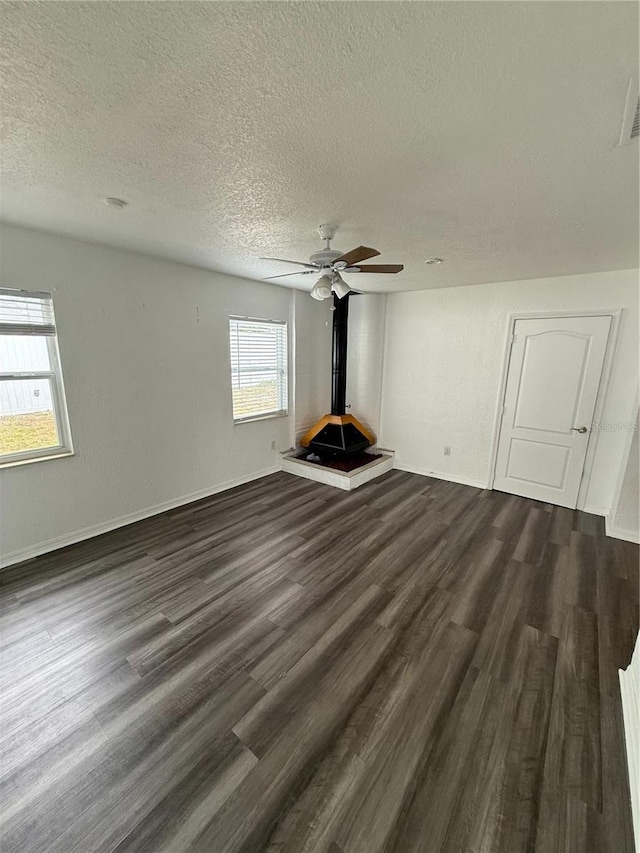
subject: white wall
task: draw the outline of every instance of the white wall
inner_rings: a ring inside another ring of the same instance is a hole
[[[236,314],[290,321],[295,315],[291,289],[248,281],[131,253],[20,228],[2,226],[2,286],[52,291],[75,456],[4,469],[0,474],[0,548],[5,562],[29,555],[177,503],[209,493],[228,484],[274,469],[279,463],[278,451],[293,444],[293,417],[233,425],[229,367],[228,314]],[[320,388],[311,362],[305,374],[314,392]],[[329,383],[329,365],[322,365],[322,382]],[[312,339],[313,325],[310,317],[305,338]]]
[[[484,486],[489,480],[491,449],[509,313],[516,312],[624,308],[602,422],[613,423],[633,420],[638,371],[638,270],[632,270],[394,294],[388,296],[383,386],[381,444],[395,450],[397,466]],[[622,431],[599,432],[585,506],[586,510],[606,514],[612,506],[617,474],[625,450],[626,433]],[[452,446],[451,457],[443,456],[443,445]]]
[[[380,414],[383,362],[386,295],[380,294],[363,294],[350,297],[348,331],[347,386],[346,402],[351,405],[349,413],[354,414],[374,435],[378,436],[380,427]]]

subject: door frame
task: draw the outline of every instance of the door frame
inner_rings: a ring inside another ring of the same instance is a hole
[[[604,309],[564,310],[509,313],[505,339],[495,414],[487,489],[493,490],[495,478],[499,442],[504,410],[507,382],[515,324],[517,320],[604,316],[611,317],[611,322],[593,416],[594,422],[600,422],[611,375],[620,322],[623,309]],[[594,507],[587,509],[585,505],[599,433],[595,431],[590,431],[578,495],[576,509],[590,511],[596,514],[605,514],[599,510],[607,511],[605,507]]]

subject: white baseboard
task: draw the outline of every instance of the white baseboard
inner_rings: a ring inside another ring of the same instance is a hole
[[[631,542],[636,544],[640,544],[640,534],[639,532],[616,527],[611,520],[610,515],[605,515],[605,531],[607,536]]]
[[[46,540],[28,547],[3,554],[0,558],[0,569],[12,565],[113,530],[167,511],[182,506],[278,472],[281,468],[277,465],[258,472],[232,480],[137,511]]]
[[[401,463],[396,460],[394,468],[399,470],[424,476],[432,477],[438,479],[470,486],[481,489],[486,489],[487,485],[485,482],[448,473],[439,472],[421,469]]]

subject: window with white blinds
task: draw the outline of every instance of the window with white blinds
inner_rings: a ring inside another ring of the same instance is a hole
[[[287,325],[286,322],[234,317],[229,320],[232,394],[233,400],[233,420],[237,422],[271,416],[287,415],[288,405]]]
[[[51,293],[41,292],[30,292],[0,288],[0,333],[7,334],[34,335],[55,335],[55,325]]]
[[[0,288],[0,465],[31,461],[71,452],[71,443],[57,343],[55,320],[51,294]]]

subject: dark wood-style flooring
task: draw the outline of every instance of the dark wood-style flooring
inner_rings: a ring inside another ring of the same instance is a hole
[[[602,519],[533,501],[394,471],[350,494],[281,473],[2,571],[2,853],[240,853],[305,853],[632,853],[633,847],[617,668],[628,664],[638,620],[638,547],[604,536]]]

